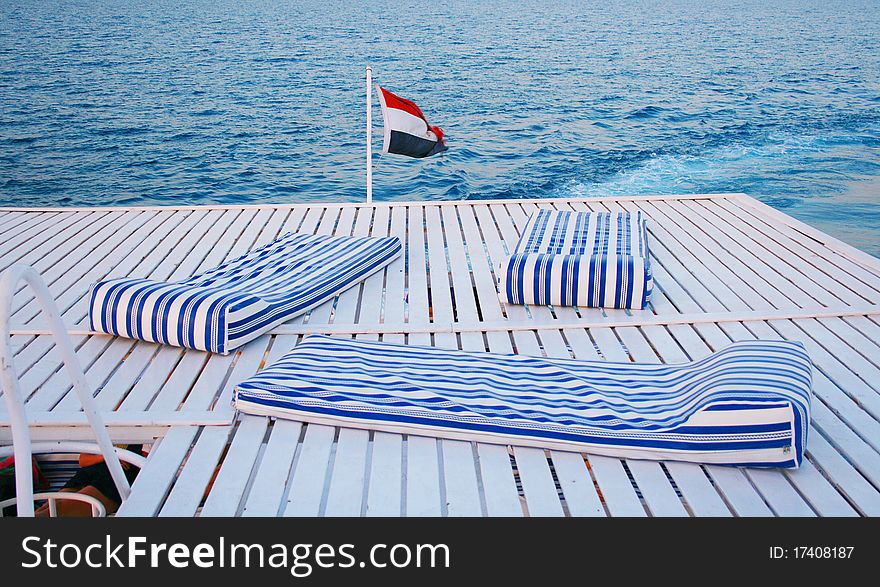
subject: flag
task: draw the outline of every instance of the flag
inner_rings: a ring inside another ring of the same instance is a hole
[[[440,127],[430,125],[421,110],[414,102],[400,97],[377,85],[376,87],[384,119],[384,139],[382,152],[403,155],[416,158],[424,158],[446,150],[444,139],[444,133]]]

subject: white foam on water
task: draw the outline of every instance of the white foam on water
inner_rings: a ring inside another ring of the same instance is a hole
[[[601,182],[589,183],[577,180],[561,187],[559,195],[579,197],[593,197],[623,195],[661,194],[724,191],[749,191],[752,186],[767,186],[768,175],[776,181],[802,181],[804,173],[809,174],[812,161],[817,157],[833,156],[840,147],[824,145],[825,139],[815,135],[799,135],[774,133],[767,136],[765,141],[759,144],[736,143],[698,154],[660,154],[633,168],[624,170]]]

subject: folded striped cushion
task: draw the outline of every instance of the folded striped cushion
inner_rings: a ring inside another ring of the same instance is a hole
[[[540,209],[530,217],[525,230],[511,255],[502,262],[498,275],[501,298],[505,303],[592,307],[644,309],[653,285],[645,225],[641,212],[620,213],[570,212]]]
[[[685,364],[666,365],[596,362],[467,352],[311,335],[277,362],[236,387],[236,407],[242,412],[335,425],[446,438],[589,452],[619,457],[794,468],[802,463],[810,414],[812,364],[802,344],[794,342],[737,342],[705,358]]]
[[[101,281],[92,287],[90,299],[90,323],[93,330],[126,337],[225,354],[280,324],[318,305],[363,280],[398,257],[402,247],[398,238],[370,238],[336,237],[289,233],[275,241],[252,251],[237,259],[185,280],[170,283],[144,279],[126,278]]]

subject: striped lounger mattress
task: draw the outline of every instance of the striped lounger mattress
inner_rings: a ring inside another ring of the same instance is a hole
[[[113,279],[99,282],[92,287],[90,298],[90,323],[93,330],[120,336],[226,354],[270,329],[320,304],[361,281],[386,265],[399,255],[402,247],[398,238],[370,238],[336,237],[289,233],[275,241],[252,251],[237,259],[182,281],[166,282],[134,278]]]
[[[670,460],[750,466],[797,468],[803,460],[809,422],[812,364],[802,345],[794,342],[737,342],[701,360],[679,365],[628,364],[467,352],[311,335],[270,367],[236,386],[236,408],[245,413],[388,432],[593,453],[625,458]]]
[[[530,216],[525,230],[511,255],[502,262],[498,275],[501,298],[505,303],[568,306],[641,309],[646,306],[653,284],[644,219],[640,213],[574,212],[540,209]]]

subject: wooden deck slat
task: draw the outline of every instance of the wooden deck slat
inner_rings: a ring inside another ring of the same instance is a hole
[[[683,489],[683,501],[692,514],[697,517],[727,517],[732,515],[721,496],[701,466],[688,463],[668,462],[664,466],[674,481]]]
[[[741,469],[719,466],[707,466],[707,471],[715,486],[737,516],[742,517],[761,517],[772,516],[773,513],[764,500]]]
[[[871,287],[869,278],[867,283],[846,270],[853,269],[853,273],[860,274],[863,270],[853,263],[837,254],[822,257],[825,252],[821,247],[810,248],[811,243],[797,237],[767,223],[766,218],[747,212],[733,203],[720,201],[707,208],[724,220],[737,225],[747,227],[748,232],[759,242],[769,248],[778,250],[790,263],[800,268],[802,272],[810,276],[821,285],[841,298],[850,297],[849,291],[863,301],[877,300],[880,294],[875,287]]]
[[[132,495],[118,510],[117,516],[126,517],[155,516],[168,492],[181,465],[188,453],[193,440],[199,432],[196,426],[184,426],[174,428],[168,432],[151,452],[146,465],[132,485]]]
[[[119,406],[119,410],[136,410],[145,411],[156,398],[160,391],[163,392],[163,402],[168,407],[176,407],[190,389],[208,358],[200,353],[182,351],[181,349],[162,347],[138,379]],[[177,401],[171,400],[170,393],[179,392]]]
[[[116,266],[122,275],[130,266],[127,261],[134,251],[151,235],[157,234],[160,239],[167,226],[172,226],[173,214],[156,214],[144,223],[133,227],[128,228],[133,231],[129,234],[122,232],[115,235],[94,249],[86,262],[82,262],[76,265],[77,270],[62,277],[55,282],[51,291],[60,310],[64,311],[72,306],[91,284],[103,278]],[[12,318],[22,323],[29,323],[38,312],[38,304],[33,299],[17,310]],[[85,270],[84,274],[79,274],[79,270]]]
[[[729,227],[710,216],[688,207],[683,213],[692,215],[704,232],[726,251],[733,255],[742,266],[748,267],[758,281],[759,286],[769,292],[775,291],[801,307],[834,306],[844,302],[826,289],[820,287],[814,282],[812,274],[799,272],[774,250],[761,247],[761,240],[754,238],[754,231],[750,231],[751,238],[747,240],[744,234],[730,231]],[[754,251],[742,246],[742,242],[757,244]]]
[[[479,458],[481,477],[483,484],[484,497],[488,516],[519,517],[523,515],[522,503],[519,498],[507,447],[478,443],[477,448]]]
[[[692,275],[710,294],[712,298],[721,302],[726,310],[772,309],[777,306],[762,297],[741,277],[725,266],[718,263],[704,244],[698,241],[690,235],[682,233],[680,228],[671,221],[667,216],[657,209],[646,210],[653,222],[649,223],[649,233],[654,235],[657,240],[663,244],[677,260],[686,264],[688,274]]]
[[[385,272],[386,278],[383,312],[384,323],[404,323],[406,316],[406,271],[407,255],[406,250],[407,226],[407,208],[400,207],[392,209],[391,218],[391,224],[389,236],[397,236],[403,244],[403,250],[400,256],[393,261],[387,268]],[[398,342],[403,342],[402,337]],[[361,322],[366,322],[362,318]]]
[[[438,295],[456,307],[456,321],[476,323],[479,319],[478,306],[471,277],[471,270],[461,230],[457,207],[448,206],[441,209],[441,216],[451,290],[449,285]],[[449,471],[444,477],[447,515],[453,517],[482,515],[483,511],[478,478],[479,468],[472,443],[444,440],[441,444],[444,472]],[[476,333],[463,333],[460,338],[460,349],[471,351],[485,351],[485,346],[482,336]],[[459,344],[450,339],[437,344],[459,348]],[[451,299],[451,292],[455,292],[455,300]]]
[[[444,440],[442,446],[446,503],[448,517],[477,517],[482,515],[482,508],[480,498],[472,443],[462,441]]]
[[[744,216],[753,216],[759,223],[762,219],[772,224],[773,230],[792,237],[816,255],[833,266],[838,266],[880,292],[877,280],[880,275],[880,264],[876,258],[841,243],[835,239],[773,209],[750,198],[733,198],[728,201],[733,207],[742,210]]]
[[[733,238],[744,240],[748,238],[758,246],[755,252],[766,259],[766,254],[772,254],[768,263],[776,270],[785,273],[793,285],[804,287],[808,287],[813,295],[821,296],[820,301],[827,305],[833,304],[835,299],[851,304],[870,302],[874,297],[870,295],[862,296],[855,290],[862,289],[858,283],[842,271],[831,269],[825,264],[811,262],[812,255],[803,247],[799,247],[791,239],[783,238],[781,243],[762,231],[760,225],[748,224],[723,206],[717,205],[712,207],[700,208],[689,207],[719,229],[723,230]]]
[[[58,212],[17,212],[15,217],[4,223],[3,227],[4,229],[0,235],[0,245],[4,245],[24,230],[34,229],[39,225],[53,218],[60,220],[62,215]],[[14,244],[9,246],[3,246],[0,252],[7,252],[15,248]]]
[[[185,279],[198,272],[199,267],[204,266],[204,261],[209,252],[217,248],[219,239],[229,227],[233,214],[213,210],[194,218],[186,228],[186,232],[172,251],[173,258],[169,260],[166,255],[165,262],[156,268],[162,272],[156,278],[171,281]]]
[[[545,451],[535,448],[517,447],[513,449],[518,472],[521,479],[529,515],[535,517],[552,517],[564,515],[562,506],[548,462]]]
[[[47,252],[34,251],[32,255],[26,256],[19,261],[30,264],[43,278],[54,295],[53,286],[60,277],[70,273],[77,274],[82,260],[91,257],[94,250],[100,245],[116,234],[126,234],[130,229],[129,225],[139,226],[142,221],[139,217],[148,215],[131,212],[102,217],[98,222],[90,223],[63,241],[63,246],[56,246]],[[32,292],[22,286],[22,292],[28,301],[32,296]],[[15,311],[23,304],[15,304]]]
[[[605,505],[612,516],[644,517],[646,512],[640,498],[636,493],[625,469],[623,461],[609,457],[594,455],[589,455],[590,466],[603,497]]]
[[[551,459],[570,515],[574,517],[597,517],[606,515],[596,488],[586,467],[583,455],[571,452],[551,451]]]
[[[785,476],[777,471],[755,470],[746,473],[759,490],[766,501],[776,515],[791,517],[811,517],[816,515],[813,510],[795,489]]]
[[[305,435],[292,480],[287,504],[283,512],[283,516],[319,516],[325,498],[327,486],[326,482],[333,448],[334,428],[327,426],[309,424],[306,428]]]
[[[112,247],[118,245],[130,234],[156,215],[155,213],[131,213],[120,214],[114,222],[106,226],[86,243],[71,251],[63,247],[57,248],[61,258],[46,270],[40,272],[53,296],[57,299],[74,284],[80,281],[85,272],[92,267],[97,260],[96,251],[101,247]],[[17,321],[25,321],[19,312],[28,305],[36,302],[29,288],[17,294],[13,304],[13,315]]]
[[[814,434],[810,440],[809,453],[812,460],[816,461],[823,470],[827,472],[835,485],[848,499],[862,515],[873,516],[880,515],[880,492],[855,469],[846,460],[821,434]]]
[[[228,448],[212,487],[201,510],[201,517],[229,517],[239,513],[244,494],[250,480],[269,422],[267,418],[247,416],[243,416]]]
[[[440,472],[438,458],[437,439],[417,436],[408,436],[406,444],[406,502],[405,515],[411,517],[441,516],[442,512],[440,489]]]
[[[298,422],[278,420],[274,424],[258,469],[255,473],[249,496],[242,512],[242,516],[253,517],[278,516],[289,480],[298,442],[301,434],[302,424]]]
[[[655,225],[662,223],[676,240],[703,259],[702,267],[706,268],[713,273],[754,309],[769,308],[792,308],[798,305],[789,297],[799,292],[780,275],[772,272],[762,271],[764,264],[739,243],[713,228],[711,224],[704,222],[698,222],[686,215],[685,211],[676,209],[664,203],[656,203],[657,212]]]
[[[365,481],[366,464],[369,442],[369,432],[364,430],[348,429],[340,429],[336,449],[333,472],[329,484],[325,515],[330,516],[357,516],[361,515]]]
[[[2,254],[2,268],[6,268],[20,259],[26,254],[41,247],[50,239],[61,232],[86,220],[94,213],[90,212],[81,212],[73,214],[59,214],[47,222],[38,225],[30,223],[24,226],[23,230],[6,240],[0,248],[0,254]]]
[[[205,428],[188,457],[186,465],[178,477],[163,506],[158,513],[159,517],[193,517],[200,505],[204,494],[224,450],[229,437],[231,427],[223,426]]]
[[[786,473],[793,485],[817,514],[824,516],[844,517],[857,516],[858,514],[841,494],[822,475],[810,460],[805,460],[800,469],[793,473]]]
[[[401,435],[376,432],[372,441],[373,449],[369,475],[369,483],[365,515],[373,516],[398,517],[402,515],[402,461],[403,444]]]
[[[760,337],[774,339],[783,337],[801,341],[805,346],[818,370],[815,376],[819,383],[819,389],[824,393],[827,388],[829,393],[825,397],[840,415],[853,425],[855,430],[863,433],[870,442],[880,442],[872,433],[877,429],[878,399],[876,392],[842,362],[811,337],[806,335],[791,322],[779,321],[765,325],[761,323],[754,326],[755,334]],[[834,393],[835,389],[845,390],[845,396]]]

